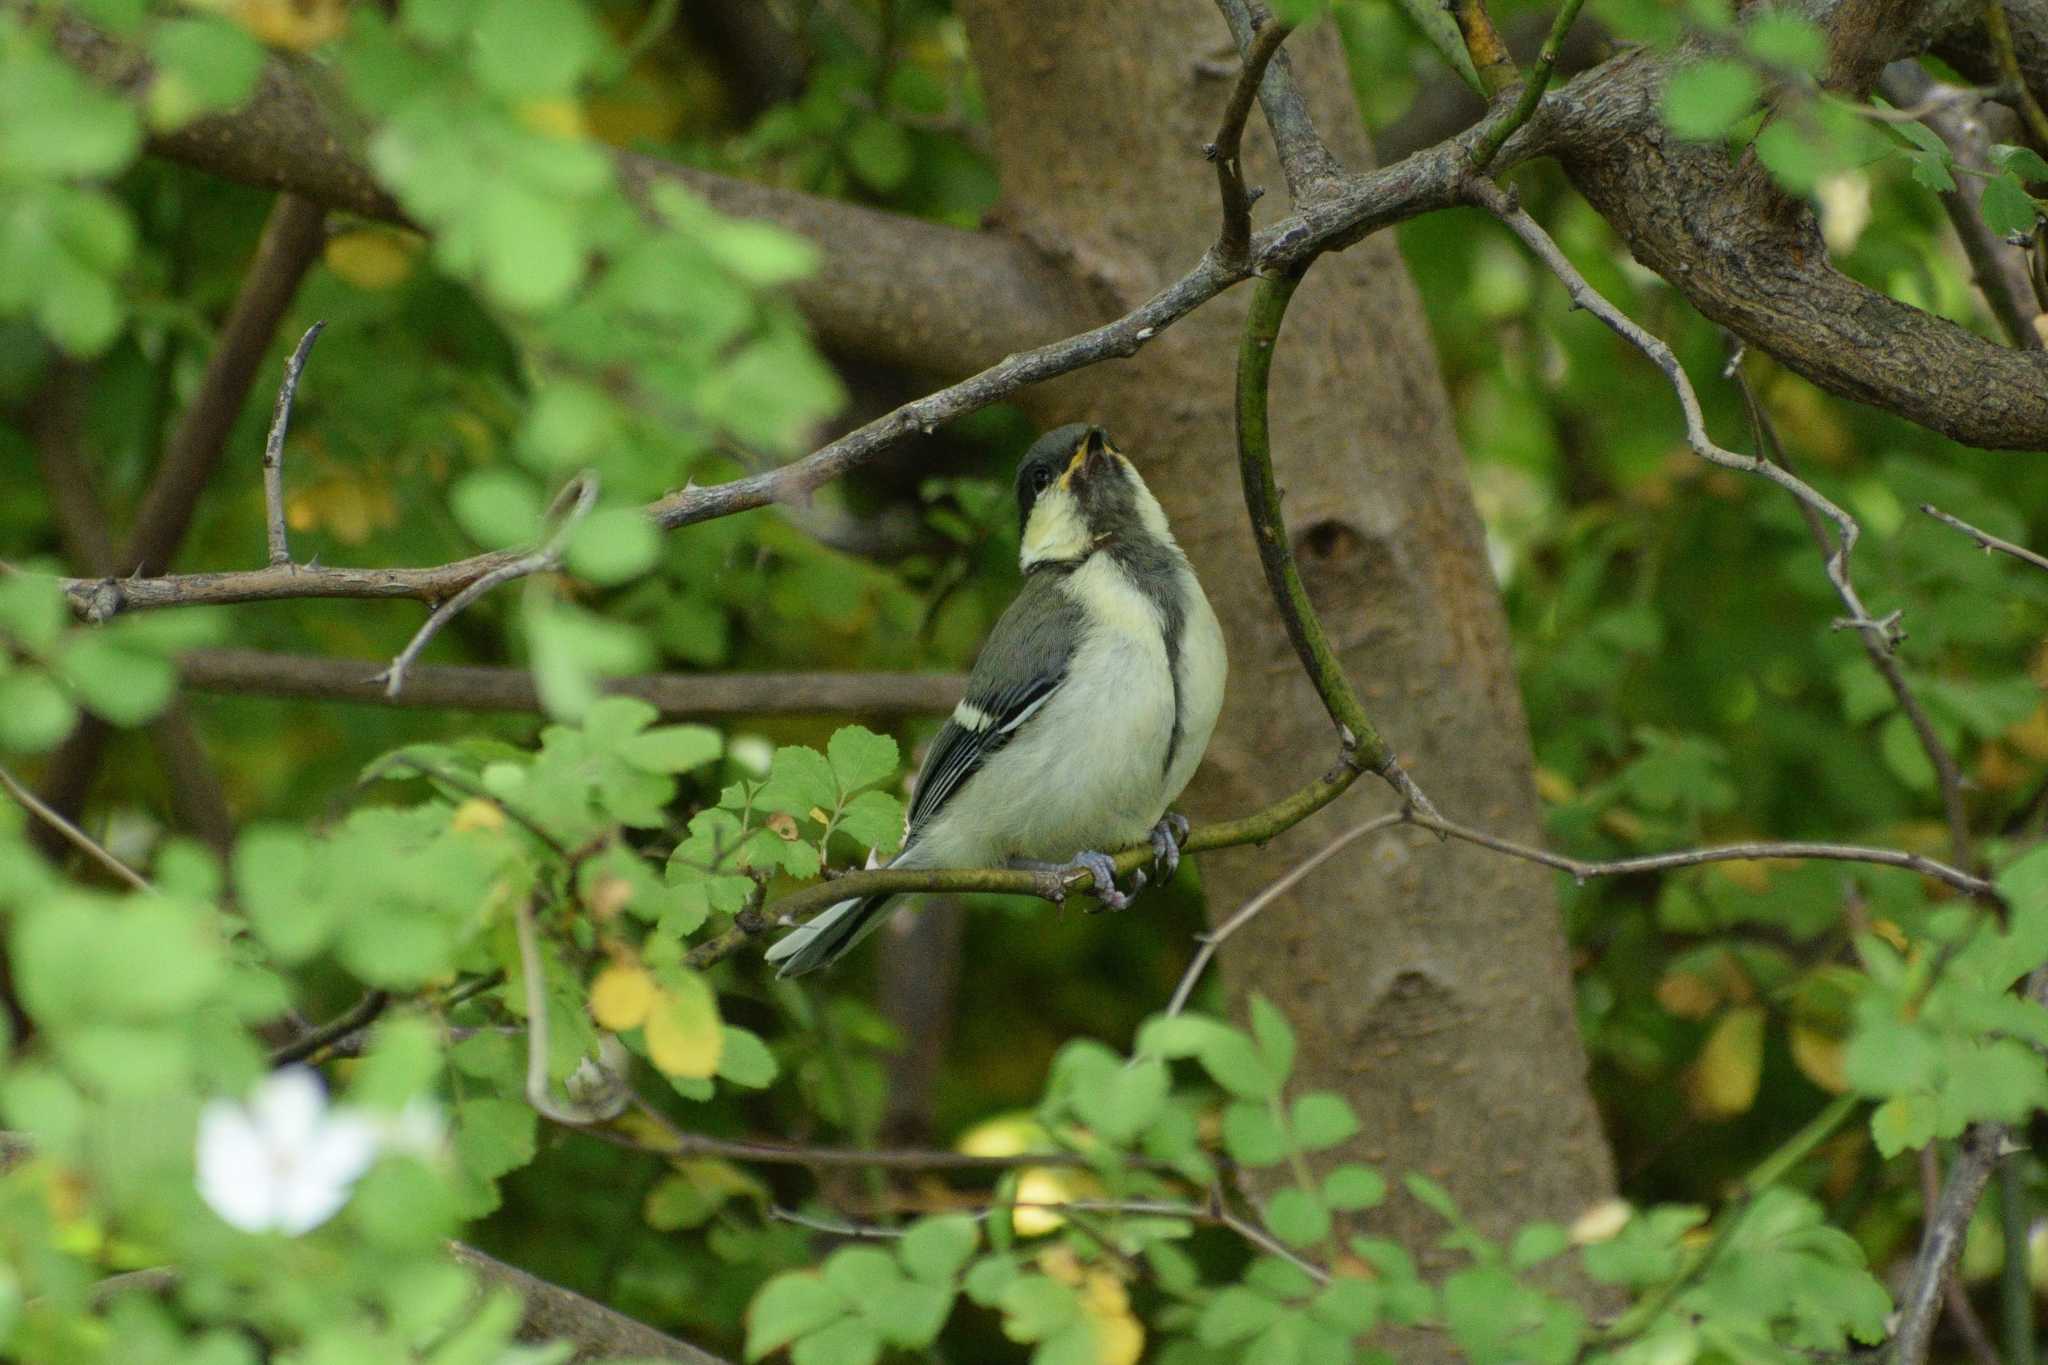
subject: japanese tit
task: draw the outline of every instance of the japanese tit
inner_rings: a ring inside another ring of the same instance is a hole
[[[1130,899],[1114,887],[1108,850],[1150,841],[1170,877],[1186,821],[1168,812],[1204,756],[1222,701],[1228,668],[1222,635],[1211,606],[1146,483],[1100,427],[1076,423],[1046,433],[1026,452],[1016,475],[1023,587],[990,634],[969,677],[965,696],[931,746],[914,789],[904,846],[888,866],[900,868],[1024,867],[1089,870],[1102,902],[1119,909]],[[878,925],[891,895],[841,901],[779,940],[765,955],[788,977],[830,965]]]

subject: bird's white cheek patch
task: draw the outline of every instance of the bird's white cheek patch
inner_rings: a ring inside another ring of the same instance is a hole
[[[1089,536],[1077,499],[1065,488],[1055,488],[1042,495],[1034,505],[1025,528],[1020,556],[1020,568],[1027,569],[1039,562],[1082,558],[1089,546]]]

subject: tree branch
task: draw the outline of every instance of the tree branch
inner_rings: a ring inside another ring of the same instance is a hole
[[[1990,310],[2015,347],[2038,350],[2048,345],[2036,323],[2042,312],[2030,281],[2023,252],[1992,231],[1984,220],[1976,195],[1964,188],[1966,181],[1938,195]],[[1956,87],[1937,84],[1917,62],[1900,61],[1886,68],[1879,84],[1884,97],[1903,111],[1912,108],[1920,121],[1944,141],[1959,166],[1987,170],[1992,139],[1984,120],[1985,98]]]
[[[1929,504],[1921,504],[1920,511],[1958,530],[1975,541],[1988,552],[1999,552],[2041,569],[2048,570],[2048,557],[2025,547],[1996,537]]]
[[[1035,340],[1064,334],[1090,311],[1076,286],[1028,244],[997,234],[963,231],[847,203],[749,183],[622,150],[612,154],[621,185],[642,203],[657,184],[678,183],[730,216],[773,222],[813,241],[822,250],[819,273],[792,286],[792,294],[827,347],[844,355],[925,372],[948,373],[993,363],[1024,338]],[[354,150],[362,140],[329,113],[332,100],[314,89],[325,77],[308,64],[272,57],[251,99],[235,112],[199,118],[174,131],[152,134],[148,150],[227,179],[291,191],[328,207],[409,226],[406,216]],[[54,42],[66,58],[103,84],[138,93],[153,77],[146,58],[106,33],[62,12],[50,24]]]
[[[679,1362],[685,1365],[729,1365],[725,1360],[689,1343],[660,1332],[601,1303],[537,1277],[464,1243],[452,1242],[446,1247],[452,1258],[476,1272],[487,1285],[509,1289],[517,1294],[524,1306],[520,1336],[531,1341],[564,1340],[575,1346],[572,1362],[594,1362],[627,1358]]]
[[[1243,263],[1248,255],[1251,229],[1250,212],[1254,197],[1243,181],[1241,153],[1242,136],[1252,101],[1270,64],[1291,30],[1286,26],[1269,20],[1258,32],[1244,56],[1240,72],[1222,116],[1217,135],[1203,152],[1215,164],[1221,202],[1222,225],[1215,251],[1222,260],[1235,266]]]
[[[311,348],[326,325],[324,321],[317,321],[308,328],[287,360],[284,377],[275,402],[272,423],[267,436],[262,461],[269,561],[272,567],[290,563],[283,491],[283,452],[292,404]]]
[[[475,711],[540,711],[538,694],[529,669],[495,666],[414,666],[402,693],[393,698],[375,678],[377,665],[369,661],[303,656],[248,649],[212,648],[188,651],[177,664],[185,687],[208,692]],[[964,675],[947,673],[810,673],[762,672],[714,674],[667,673],[599,679],[601,692],[645,699],[667,717],[743,716],[822,712],[854,712],[878,715],[944,714],[964,695]]]
[[[1468,181],[1469,197],[1513,231],[1565,286],[1574,304],[1585,309],[1651,360],[1666,376],[1677,396],[1684,415],[1687,443],[1694,452],[1715,465],[1767,478],[1836,526],[1838,540],[1833,552],[1826,557],[1826,572],[1850,616],[1835,623],[1838,628],[1854,628],[1890,651],[1898,637],[1898,612],[1881,619],[1871,617],[1854,588],[1848,572],[1848,559],[1858,537],[1858,526],[1849,514],[1782,466],[1756,456],[1743,456],[1716,445],[1707,432],[1696,394],[1675,355],[1665,343],[1639,326],[1591,287],[1542,228],[1510,196],[1489,181],[1475,176]]]
[[[1380,775],[1409,806],[1434,816],[1435,808],[1411,780],[1366,713],[1320,621],[1298,569],[1284,523],[1272,461],[1268,415],[1270,371],[1279,331],[1289,302],[1303,275],[1296,269],[1259,278],[1242,335],[1237,365],[1236,431],[1242,487],[1257,549],[1273,599],[1301,662],[1340,735],[1344,758]]]
[[[1263,116],[1271,133],[1292,201],[1298,206],[1328,194],[1344,177],[1344,170],[1317,131],[1286,54],[1274,54],[1256,85]],[[1219,8],[1229,26],[1242,63],[1248,68],[1262,28],[1276,26],[1260,0],[1218,0]]]
[[[1995,1168],[2007,1153],[2008,1134],[2002,1124],[1976,1124],[1965,1132],[1940,1197],[1928,1218],[1914,1268],[1900,1297],[1898,1324],[1891,1341],[1889,1365],[1925,1365],[1933,1332],[1940,1315],[1948,1277],[1961,1251],[1964,1234]]]

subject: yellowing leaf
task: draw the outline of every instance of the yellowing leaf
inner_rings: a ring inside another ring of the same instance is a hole
[[[673,978],[673,988],[660,991],[645,1021],[645,1037],[651,1062],[667,1076],[683,1078],[706,1079],[714,1076],[723,1047],[724,1036],[714,994],[696,973],[685,973]]]
[[[1553,769],[1539,766],[1534,773],[1535,783],[1539,799],[1547,805],[1562,805],[1574,799],[1578,790],[1569,778]]]
[[[506,822],[503,811],[495,802],[482,798],[472,798],[465,801],[454,810],[450,823],[450,828],[458,832],[502,830]]]
[[[1808,1025],[1795,1023],[1790,1030],[1790,1052],[1800,1071],[1817,1086],[1834,1094],[1841,1094],[1849,1089],[1844,1067],[1845,1046],[1841,1038]]]
[[[1728,1010],[1713,1029],[1688,1074],[1688,1098],[1695,1113],[1706,1119],[1730,1118],[1747,1112],[1755,1101],[1760,1081],[1766,1014],[1762,1006],[1744,1006]]]
[[[587,130],[582,107],[576,101],[566,98],[527,101],[519,105],[516,114],[519,122],[529,130],[543,135],[567,140],[583,137]]]
[[[1130,1310],[1128,1295],[1122,1282],[1107,1268],[1096,1268],[1088,1274],[1081,1290],[1082,1309],[1093,1330],[1095,1365],[1135,1365],[1143,1353],[1145,1335],[1142,1327]]]
[[[1671,971],[1658,982],[1655,993],[1659,1003],[1669,1014],[1686,1019],[1705,1019],[1721,1004],[1721,994],[1712,983],[1697,973],[1686,971]]]
[[[1717,875],[1744,891],[1754,895],[1762,895],[1768,892],[1771,882],[1769,869],[1762,860],[1730,860],[1712,865],[1711,874]]]
[[[324,262],[335,275],[357,288],[369,291],[386,290],[402,282],[412,271],[414,252],[400,235],[385,229],[366,228],[340,234],[329,240],[324,250]]]
[[[228,16],[263,44],[295,51],[307,51],[341,34],[347,23],[347,0],[235,0],[227,6]]]
[[[1013,1226],[1018,1236],[1031,1237],[1045,1235],[1064,1225],[1065,1217],[1052,1209],[1032,1206],[1068,1203],[1074,1198],[1074,1192],[1070,1185],[1072,1173],[1064,1169],[1029,1167],[1020,1173],[1015,1196],[1017,1206],[1013,1212]]]
[[[1044,1129],[1029,1112],[1020,1111],[994,1116],[976,1125],[960,1136],[955,1145],[956,1150],[967,1155],[993,1157],[1011,1157],[1038,1150],[1049,1149],[1049,1138]]]
[[[639,966],[619,964],[608,967],[592,982],[589,1005],[592,1016],[599,1025],[616,1032],[639,1026],[648,1020],[659,993],[651,974]]]

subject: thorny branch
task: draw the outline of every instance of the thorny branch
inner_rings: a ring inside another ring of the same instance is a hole
[[[1250,211],[1255,195],[1244,183],[1241,156],[1242,138],[1249,111],[1268,66],[1291,30],[1287,26],[1270,20],[1256,32],[1226,106],[1215,140],[1203,149],[1205,156],[1215,164],[1222,209],[1222,227],[1215,250],[1221,259],[1232,265],[1241,264],[1248,254],[1251,234]]]
[[[1698,399],[1682,366],[1666,344],[1634,322],[1590,286],[1546,232],[1508,193],[1476,175],[1465,182],[1467,199],[1488,211],[1518,236],[1563,283],[1575,305],[1585,309],[1651,360],[1665,375],[1675,391],[1684,416],[1687,444],[1700,457],[1723,467],[1760,476],[1776,484],[1836,525],[1838,539],[1834,551],[1825,560],[1827,574],[1850,615],[1835,622],[1836,628],[1860,630],[1890,650],[1900,637],[1897,611],[1883,618],[1872,618],[1860,599],[1848,573],[1848,559],[1858,537],[1858,525],[1848,513],[1784,468],[1758,456],[1744,456],[1718,446],[1708,434]]]
[[[272,567],[290,563],[283,491],[283,465],[284,443],[298,384],[313,345],[326,325],[324,321],[316,321],[308,328],[287,360],[283,379],[275,402],[272,423],[267,436],[262,461],[266,514],[269,562]]]
[[[1930,504],[1922,504],[1920,510],[1925,514],[1961,532],[1979,544],[1985,551],[2005,554],[2040,569],[2048,570],[2048,557],[2028,548],[1994,536]]]

